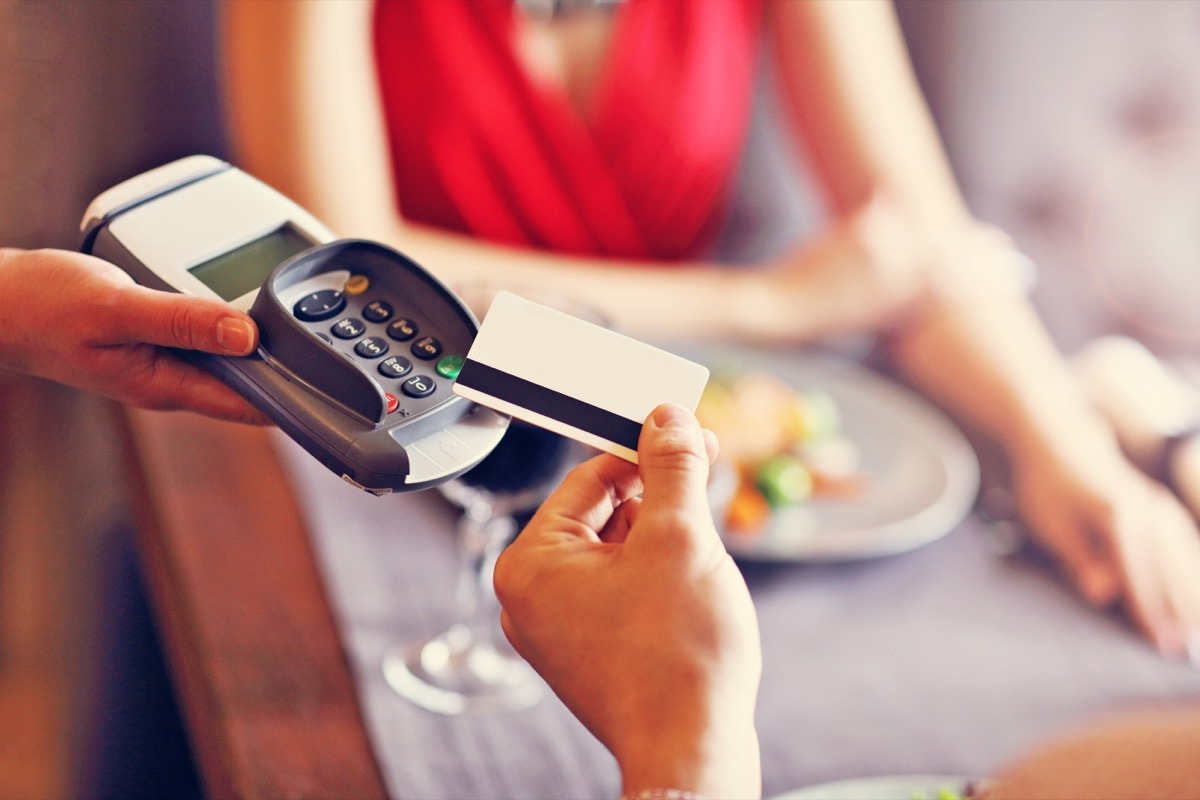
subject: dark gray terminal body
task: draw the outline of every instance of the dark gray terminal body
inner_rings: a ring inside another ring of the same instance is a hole
[[[250,313],[260,328],[260,347],[244,359],[187,352],[180,354],[212,372],[270,417],[283,431],[344,480],[377,494],[428,488],[460,475],[487,455],[501,439],[509,420],[452,393],[456,356],[465,356],[479,326],[470,311],[436,279],[405,256],[381,244],[359,240],[335,240],[319,222],[281,195],[225,163],[206,157],[192,157],[132,179],[99,196],[85,216],[81,249],[117,264],[142,284],[157,289],[218,297]]]

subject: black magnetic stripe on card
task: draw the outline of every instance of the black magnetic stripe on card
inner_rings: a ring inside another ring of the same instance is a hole
[[[636,451],[642,425],[622,416],[546,387],[468,358],[464,362],[456,382],[464,386],[566,424]]]

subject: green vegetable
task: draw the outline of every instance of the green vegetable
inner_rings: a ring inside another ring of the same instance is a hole
[[[965,800],[964,796],[958,791],[953,789],[942,787],[937,790],[935,800]],[[928,800],[927,794],[921,790],[915,790],[912,795],[912,800]]]
[[[780,455],[767,460],[756,470],[755,481],[764,496],[773,508],[805,502],[811,495],[813,488],[813,478],[806,466],[798,459],[790,455]]]

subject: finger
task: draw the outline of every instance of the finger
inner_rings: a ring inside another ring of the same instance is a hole
[[[599,538],[605,542],[615,544],[623,543],[636,520],[641,506],[641,498],[633,497],[621,504],[599,533]]]
[[[1145,587],[1135,586],[1135,594],[1139,600],[1139,609],[1145,618],[1144,624],[1160,651],[1171,655],[1186,656],[1193,632],[1200,631],[1200,583],[1196,577],[1200,564],[1200,541],[1195,525],[1188,514],[1173,498],[1164,496],[1156,507],[1158,513],[1153,515],[1150,525],[1142,532],[1150,563],[1146,580],[1155,581]]]
[[[1183,639],[1171,609],[1160,550],[1163,536],[1170,532],[1162,527],[1167,522],[1163,512],[1168,505],[1160,502],[1143,504],[1140,508],[1138,521],[1127,528],[1118,525],[1114,532],[1116,546],[1120,556],[1120,564],[1125,586],[1127,611],[1136,625],[1155,645],[1160,652],[1177,655],[1182,653]]]
[[[1129,548],[1122,560],[1122,569],[1125,587],[1125,604],[1128,615],[1146,638],[1150,640],[1159,651],[1166,654],[1178,654],[1183,643],[1170,619],[1170,612],[1161,578],[1144,543]],[[1137,533],[1147,536],[1155,536],[1153,530],[1142,530]]]
[[[253,352],[258,340],[257,328],[249,316],[219,301],[148,289],[140,286],[130,286],[121,291],[121,298],[110,306],[111,317],[104,329],[105,344],[147,343],[161,346],[200,351],[220,355],[243,356]]]
[[[188,410],[221,420],[254,425],[271,425],[271,421],[244,398],[210,373],[176,358],[163,354],[156,359],[150,378],[122,399],[140,407],[155,410]]]
[[[1085,520],[1063,519],[1057,524],[1040,531],[1039,539],[1051,552],[1083,598],[1095,607],[1103,607],[1115,602],[1121,593],[1122,577],[1115,555],[1103,536]]]
[[[703,429],[702,433],[704,437],[705,448],[710,466],[715,463],[719,455],[720,449],[719,441],[715,433],[708,429]]]
[[[1099,553],[1087,546],[1085,537],[1085,544],[1077,549],[1072,548],[1065,560],[1071,573],[1071,577],[1081,595],[1094,607],[1101,608],[1111,605],[1118,599],[1122,590],[1122,582],[1121,571],[1111,554]]]
[[[1180,655],[1186,655],[1195,666],[1200,667],[1200,581],[1196,577],[1200,572],[1200,535],[1190,520],[1188,527],[1178,529],[1165,546],[1162,562],[1166,575],[1168,601],[1178,628]]]
[[[709,455],[706,439],[696,418],[684,408],[670,404],[657,407],[643,426],[638,453],[644,489],[643,502],[638,517],[638,526],[652,532],[652,538],[674,547],[707,545],[716,535],[711,519],[707,490]]]
[[[265,427],[274,426],[274,421],[228,387],[218,382],[205,391],[198,391],[192,395],[193,401],[190,406],[190,410],[215,419],[241,424]]]
[[[528,659],[528,648],[524,646],[524,641],[519,634],[518,630],[507,609],[502,606],[500,616],[501,628],[506,638],[516,652],[524,658]]]
[[[595,536],[606,524],[620,506],[641,491],[642,486],[636,465],[610,454],[602,454],[586,461],[571,470],[558,487],[542,504],[525,530],[518,539],[528,541],[544,535],[566,534],[579,536],[588,535]]]

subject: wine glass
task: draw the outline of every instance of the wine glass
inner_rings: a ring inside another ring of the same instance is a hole
[[[394,645],[384,654],[383,676],[396,693],[429,710],[446,714],[512,711],[532,706],[542,697],[544,685],[529,665],[510,647],[498,625],[499,609],[492,586],[492,575],[496,559],[524,522],[558,484],[568,469],[585,455],[586,447],[559,435],[515,419],[495,449],[476,466],[462,476],[438,487],[444,497],[463,510],[456,524],[457,569],[456,620],[446,631],[412,643]],[[603,323],[593,312],[562,299],[520,292],[523,296],[594,322]],[[481,287],[469,291],[457,290],[467,304],[477,309],[489,301],[494,292]]]

